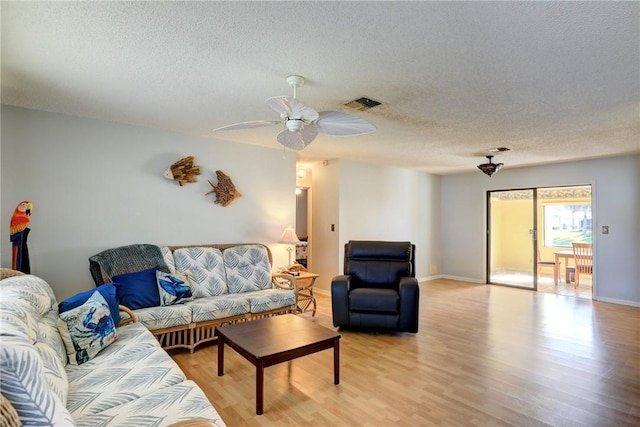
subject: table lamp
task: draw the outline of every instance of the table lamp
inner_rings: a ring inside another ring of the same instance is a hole
[[[293,264],[292,263],[291,256],[295,246],[298,243],[300,243],[300,241],[294,230],[292,226],[288,226],[283,232],[278,241],[278,243],[287,244],[287,250],[289,254],[289,265]]]

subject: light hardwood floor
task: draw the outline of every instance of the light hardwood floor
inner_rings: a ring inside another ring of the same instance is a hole
[[[231,349],[225,350],[225,376],[217,377],[216,344],[199,347],[194,354],[175,349],[171,354],[187,375],[201,386],[228,426],[550,426],[640,426],[640,308],[616,305],[583,299],[496,286],[472,284],[442,279],[421,283],[420,330],[417,334],[380,335],[341,331],[341,384],[333,385],[332,351],[325,351],[265,369],[265,415],[255,416],[255,368]],[[319,295],[319,314],[312,320],[332,329],[330,297]]]

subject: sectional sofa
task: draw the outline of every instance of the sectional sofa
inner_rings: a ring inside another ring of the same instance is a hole
[[[223,421],[197,384],[189,380],[143,324],[134,322],[116,328],[105,300],[97,290],[79,307],[62,312],[50,286],[41,278],[31,275],[11,275],[2,270],[0,277],[0,406],[0,424],[4,426],[25,425],[82,426],[148,426],[191,425],[224,426]],[[85,350],[78,347],[83,341],[92,347],[100,346],[100,351],[89,357]],[[84,336],[83,326],[91,326],[99,332],[97,337]],[[70,347],[67,334],[80,334],[80,340],[73,339]],[[96,307],[106,314],[97,316]]]

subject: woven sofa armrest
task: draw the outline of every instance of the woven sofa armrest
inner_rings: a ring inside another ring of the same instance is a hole
[[[0,268],[0,280],[15,276],[20,276],[25,274],[23,272],[7,268]]]
[[[17,412],[10,401],[1,394],[0,395],[0,426],[7,427],[20,427],[21,423]]]
[[[121,319],[120,323],[116,326],[123,326],[132,323],[136,323],[138,320],[136,315],[132,310],[125,306],[121,304],[119,306],[119,311],[123,311],[129,315],[129,318],[123,319]]]
[[[292,290],[297,294],[298,290],[297,281],[295,277],[289,274],[283,273],[272,273],[272,282],[274,286],[281,289]]]

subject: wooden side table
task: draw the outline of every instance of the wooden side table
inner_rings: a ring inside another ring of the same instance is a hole
[[[301,271],[298,276],[295,276],[298,288],[297,303],[297,309],[298,313],[303,313],[311,311],[313,312],[312,317],[316,316],[317,304],[313,291],[315,281],[319,276],[318,274]]]

